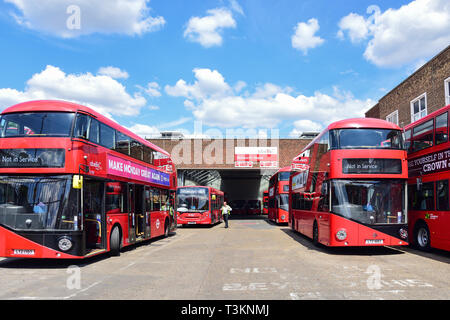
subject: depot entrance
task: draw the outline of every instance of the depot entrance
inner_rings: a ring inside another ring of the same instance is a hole
[[[157,139],[148,140],[170,153],[178,175],[178,186],[187,186],[192,185],[211,186],[224,192],[226,201],[233,206],[232,216],[241,215],[255,214],[257,210],[249,211],[249,207],[259,206],[261,211],[263,191],[267,190],[270,177],[280,168],[290,166],[293,158],[298,155],[314,136],[313,135],[296,138],[242,139],[189,139],[178,133],[170,132]]]
[[[270,170],[250,169],[219,169],[215,170],[201,169],[180,169],[178,172],[178,185],[194,185],[211,186],[224,192],[226,201],[232,206],[233,210],[232,215],[260,215],[262,212],[262,197],[263,191],[268,189],[268,182],[270,178],[276,171],[275,169]]]

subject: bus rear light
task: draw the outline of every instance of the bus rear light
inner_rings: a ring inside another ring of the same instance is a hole
[[[336,232],[336,239],[340,241],[342,241],[346,239],[347,237],[347,233],[345,229],[341,229]]]

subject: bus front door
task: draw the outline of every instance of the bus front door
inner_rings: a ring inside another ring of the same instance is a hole
[[[106,218],[104,205],[105,191],[105,184],[104,182],[86,179],[83,185],[83,226],[86,236],[85,235],[86,242],[85,246],[87,254],[94,249],[106,249]]]
[[[128,216],[128,235],[129,235],[128,239],[129,243],[135,243],[136,241],[136,232],[135,211],[135,188],[133,184],[128,184],[128,200],[129,205]]]

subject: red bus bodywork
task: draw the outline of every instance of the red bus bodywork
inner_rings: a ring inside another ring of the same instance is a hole
[[[177,188],[177,218],[178,224],[184,225],[193,224],[208,224],[210,225],[222,222],[223,220],[220,208],[222,207],[224,200],[224,193],[221,191],[211,187],[197,186],[186,186]]]
[[[88,107],[63,101],[30,101],[7,108],[1,113],[0,158],[0,257],[59,258],[79,259],[110,251],[119,256],[120,248],[153,238],[166,235],[177,227],[173,209],[176,189],[176,171],[168,153]],[[59,123],[57,119],[65,119],[66,123]],[[39,121],[43,125],[37,130]],[[41,134],[47,130],[49,134]],[[77,183],[82,178],[83,183]]]
[[[291,228],[311,238],[315,244],[322,244],[328,246],[360,246],[407,245],[406,196],[407,163],[400,127],[382,120],[363,118],[343,120],[331,124],[318,136],[293,160],[289,186],[289,224]],[[345,145],[345,137],[356,145],[352,146]],[[374,137],[380,137],[383,141],[375,143]],[[359,146],[359,139],[369,139]],[[393,140],[383,140],[383,134]]]
[[[288,223],[289,219],[289,204],[288,200],[289,192],[289,178],[291,167],[288,166],[280,169],[271,177],[269,181],[268,210],[268,219],[277,223]]]
[[[248,216],[249,215],[260,215],[261,213],[261,204],[260,200],[248,200],[247,203],[246,208]]]
[[[433,248],[450,251],[450,215],[449,192],[450,164],[450,147],[448,127],[448,119],[450,104],[409,125],[404,128],[407,146],[409,174],[408,187],[409,195],[408,214],[410,242],[418,248],[426,251]]]
[[[265,215],[268,214],[268,207],[269,195],[268,197],[269,193],[267,189],[266,191],[263,192],[263,212],[261,212]]]

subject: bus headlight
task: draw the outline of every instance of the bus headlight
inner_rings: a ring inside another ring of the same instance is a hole
[[[345,229],[341,229],[336,232],[336,236],[337,240],[342,241],[346,239],[347,237],[347,233]]]
[[[63,237],[61,237],[58,242],[58,246],[60,250],[65,252],[66,251],[70,250],[72,248],[73,244],[70,238],[65,236]]]

